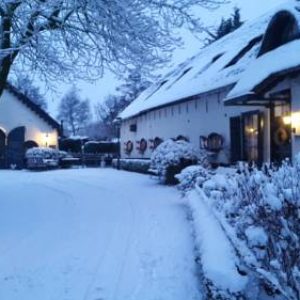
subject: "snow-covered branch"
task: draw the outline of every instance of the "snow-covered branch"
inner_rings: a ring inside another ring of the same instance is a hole
[[[193,14],[197,5],[211,10],[226,1],[220,0],[115,0],[110,1],[104,0],[6,0],[0,2],[0,95],[12,67],[16,62],[23,72],[37,70],[45,80],[66,79],[73,80],[74,77],[84,79],[95,79],[101,76],[105,67],[118,72],[123,71],[126,66],[136,65],[153,66],[165,62],[175,44],[180,43],[180,39],[174,34],[174,28],[185,27],[195,31],[205,28],[199,18]]]

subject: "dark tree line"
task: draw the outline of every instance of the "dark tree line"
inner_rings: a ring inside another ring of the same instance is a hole
[[[244,24],[241,20],[240,8],[234,8],[234,12],[232,14],[229,18],[222,18],[222,19],[219,25],[216,29],[211,31],[207,31],[209,37],[207,40],[207,44],[210,44],[220,39],[226,35],[234,31]]]
[[[115,120],[122,111],[134,100],[148,87],[150,86],[151,82],[144,78],[139,69],[135,68],[136,69],[131,70],[128,75],[123,84],[116,88],[117,94],[107,96],[105,100],[98,103],[95,108],[96,116],[98,121],[94,125],[97,129],[97,133],[98,137],[109,139],[117,136]]]

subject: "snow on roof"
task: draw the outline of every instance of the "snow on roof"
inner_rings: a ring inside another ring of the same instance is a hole
[[[231,92],[230,92],[225,100],[226,101],[229,99],[238,98],[244,95],[249,94],[254,94],[255,88],[259,86],[263,81],[280,72],[293,68],[300,67],[300,60],[299,56],[300,50],[300,40],[296,40],[278,48],[260,57],[251,64],[244,73],[243,75]]]
[[[161,80],[147,89],[120,114],[121,119],[126,119],[140,114],[149,110],[187,98],[237,83],[243,76],[248,67],[256,58],[261,45],[262,38],[271,19],[277,12],[284,10],[291,12],[297,19],[300,25],[300,20],[299,11],[295,9],[296,4],[296,0],[290,0],[285,3],[277,7],[260,17],[246,23],[234,32],[226,36],[207,47],[202,49],[197,55],[187,60],[178,66]]]

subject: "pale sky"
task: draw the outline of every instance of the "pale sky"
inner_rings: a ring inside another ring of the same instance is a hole
[[[239,7],[241,10],[242,19],[247,20],[252,19],[261,15],[271,8],[285,2],[285,0],[232,0],[230,3],[222,6],[217,10],[213,11],[205,11],[201,19],[210,25],[218,24],[223,16],[226,17],[230,15],[234,6]],[[111,93],[113,94],[116,86],[120,83],[116,79],[113,74],[107,72],[104,77],[95,84],[91,84],[84,82],[79,82],[76,84],[80,89],[82,98],[90,98],[92,107],[98,102],[104,100],[105,96]],[[178,63],[193,55],[201,48],[202,44],[191,35],[186,38],[186,44],[185,49],[178,49],[174,55],[174,64]],[[63,84],[60,89],[60,94],[51,98],[48,103],[48,109],[50,114],[54,117],[57,115],[57,107],[60,97],[71,87]]]

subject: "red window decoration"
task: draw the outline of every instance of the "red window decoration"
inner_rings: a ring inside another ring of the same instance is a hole
[[[137,141],[138,146],[137,147],[138,151],[143,154],[147,149],[147,141],[143,138],[139,141]]]
[[[129,154],[133,151],[133,145],[132,140],[131,142],[130,140],[126,142],[125,145],[125,151],[128,155]]]

